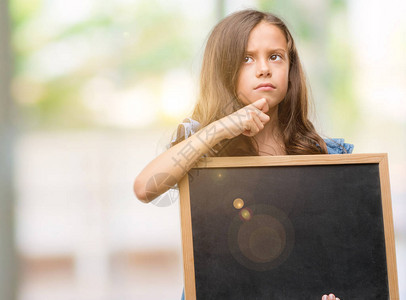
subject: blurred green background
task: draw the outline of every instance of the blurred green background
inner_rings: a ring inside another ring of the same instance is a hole
[[[249,1],[125,0],[11,0],[1,2],[1,81],[0,91],[2,192],[0,259],[6,263],[0,274],[0,298],[28,300],[47,299],[180,299],[183,279],[178,201],[145,206],[132,195],[132,182],[137,174],[151,159],[164,150],[177,124],[190,114],[194,104],[201,60],[205,41],[210,31],[220,18],[239,9],[254,8],[274,12],[285,20],[296,41],[310,86],[315,109],[312,118],[321,135],[332,137],[345,137],[347,142],[355,144],[355,153],[386,152],[389,157],[397,252],[399,284],[402,297],[406,297],[406,271],[400,267],[406,263],[406,185],[406,20],[406,4],[398,0],[386,0],[384,13],[381,1],[351,0],[253,0]]]

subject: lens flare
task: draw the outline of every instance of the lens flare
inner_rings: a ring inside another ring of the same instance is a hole
[[[249,269],[257,271],[264,271],[276,268],[282,264],[287,260],[291,253],[295,243],[295,229],[287,214],[282,210],[272,205],[266,204],[259,204],[249,205],[246,202],[244,208],[238,210],[238,215],[236,214],[229,228],[228,239],[229,250],[238,263]]]
[[[252,217],[252,213],[250,209],[246,208],[245,208],[241,210],[239,216],[240,214],[241,219],[245,221],[249,221]]]
[[[244,202],[243,199],[239,198],[237,198],[233,201],[233,205],[236,209],[240,209],[244,206]]]

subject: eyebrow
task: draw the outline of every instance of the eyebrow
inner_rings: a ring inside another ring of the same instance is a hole
[[[281,52],[284,52],[286,55],[287,51],[287,50],[283,48],[277,48],[275,49],[268,49],[269,52],[279,52],[277,51]],[[253,53],[257,51],[253,51],[248,49],[247,50],[246,52],[249,53]]]

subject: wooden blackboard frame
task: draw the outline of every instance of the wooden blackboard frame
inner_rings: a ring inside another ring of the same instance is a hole
[[[381,190],[382,211],[383,217],[389,290],[390,299],[399,299],[395,247],[394,230],[392,212],[390,186],[387,154],[345,154],[343,155],[311,155],[289,156],[266,156],[244,157],[217,157],[203,158],[196,164],[195,169],[210,168],[262,167],[283,166],[301,166],[324,165],[365,164],[378,164]],[[195,268],[193,250],[193,240],[192,223],[189,187],[189,178],[187,174],[179,183],[180,193],[180,208],[183,250],[184,277],[185,287],[185,296],[186,300],[196,300]]]

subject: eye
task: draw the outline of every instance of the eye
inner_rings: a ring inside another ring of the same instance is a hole
[[[274,54],[270,56],[270,60],[274,61],[278,61],[278,60],[282,59],[282,56],[278,54]]]
[[[249,63],[253,62],[253,60],[250,56],[246,56],[244,59],[244,63]]]

